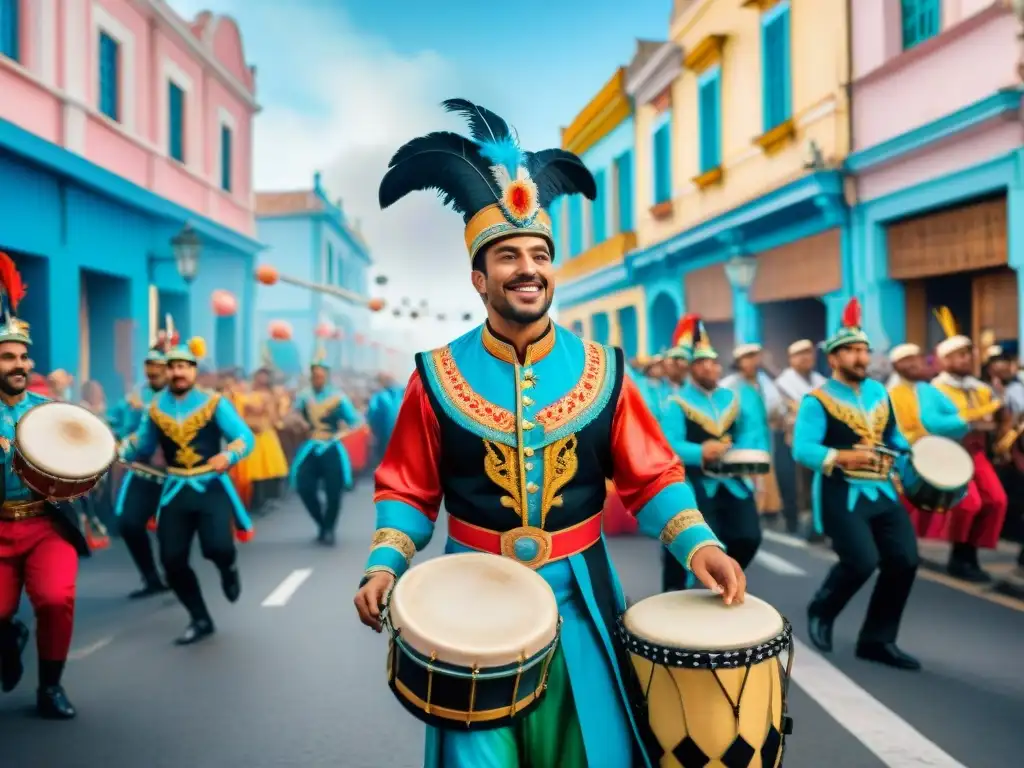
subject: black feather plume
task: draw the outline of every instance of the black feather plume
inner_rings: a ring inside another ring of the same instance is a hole
[[[480,210],[500,199],[501,191],[489,170],[489,162],[480,156],[476,143],[453,132],[436,132],[413,140],[401,147],[391,159],[388,170],[381,182],[379,190],[379,204],[383,210],[411,192],[431,189],[438,190],[445,205],[449,205],[467,221]]]
[[[590,171],[576,155],[564,150],[555,148],[533,153],[526,153],[528,171],[538,188],[539,205],[546,210],[558,196],[579,193],[593,201],[597,195],[596,181]]]
[[[442,104],[446,111],[459,113],[468,120],[472,138],[479,142],[488,142],[497,143],[511,135],[510,128],[504,119],[487,109],[474,104],[464,99],[447,99]]]

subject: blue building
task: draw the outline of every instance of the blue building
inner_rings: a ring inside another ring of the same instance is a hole
[[[320,173],[315,173],[312,188],[306,190],[258,193],[256,207],[259,238],[269,247],[260,257],[260,263],[272,266],[282,275],[323,285],[340,287],[367,296],[371,257],[356,223],[345,215],[340,200],[332,203],[322,187]],[[329,294],[280,282],[272,286],[259,285],[256,290],[255,326],[259,341],[249,367],[270,361],[287,374],[299,373],[308,365],[318,345],[322,342],[336,371],[368,371],[374,367],[374,352],[369,343],[370,311]],[[286,322],[292,330],[291,341],[270,340],[269,327],[275,322]],[[317,329],[324,326],[336,329],[335,338],[322,339],[317,336]]]

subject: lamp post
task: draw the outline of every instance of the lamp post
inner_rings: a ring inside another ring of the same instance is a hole
[[[725,272],[734,294],[734,328],[737,343],[760,343],[760,325],[757,307],[749,302],[749,290],[755,279],[758,265],[755,258],[734,253],[725,264]]]
[[[735,254],[726,262],[725,267],[726,277],[733,288],[746,292],[751,286],[756,276],[757,268],[757,263],[756,259]]]
[[[191,285],[197,275],[202,244],[201,240],[190,224],[186,223],[180,232],[170,240],[178,273],[187,284]]]

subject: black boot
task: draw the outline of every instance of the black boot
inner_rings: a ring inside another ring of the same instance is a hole
[[[977,559],[977,548],[967,544],[954,544],[952,548],[947,566],[947,572],[955,578],[971,583],[979,584],[991,582],[992,578],[989,574],[980,568]]]
[[[168,592],[169,588],[158,575],[154,574],[144,579],[142,587],[129,593],[129,599],[143,599]]]
[[[857,657],[907,671],[920,671],[921,663],[915,658],[901,651],[894,642],[862,642],[857,643],[856,652]]]
[[[241,592],[240,573],[236,564],[220,570],[221,578],[222,591],[229,602],[234,603],[238,600]]]
[[[60,683],[64,667],[64,662],[39,660],[39,687],[37,691],[37,711],[40,717],[47,719],[68,720],[75,718],[77,714],[76,710],[69,700],[64,689]]]
[[[336,540],[335,532],[332,530],[324,530],[321,535],[319,540],[323,545],[331,547],[335,546]]]
[[[833,649],[833,629],[834,619],[826,618],[816,611],[816,607],[812,604],[808,610],[808,633],[812,644],[819,651],[823,653],[830,653]]]
[[[25,624],[15,618],[7,622],[0,622],[0,691],[5,693],[13,691],[19,683],[23,675],[24,671],[22,656],[29,639],[29,631]]]
[[[181,636],[175,640],[175,644],[181,646],[185,646],[194,644],[214,634],[215,628],[212,622],[209,618],[199,618],[192,621]]]

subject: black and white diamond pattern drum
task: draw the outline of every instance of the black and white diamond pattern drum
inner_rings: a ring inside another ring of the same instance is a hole
[[[786,705],[792,655],[792,626],[767,602],[748,595],[743,604],[726,606],[720,596],[706,590],[688,590],[655,595],[630,607],[621,617],[617,631],[630,657],[646,705],[647,715],[661,752],[650,757],[661,768],[777,768],[782,765],[784,736],[792,731]]]

